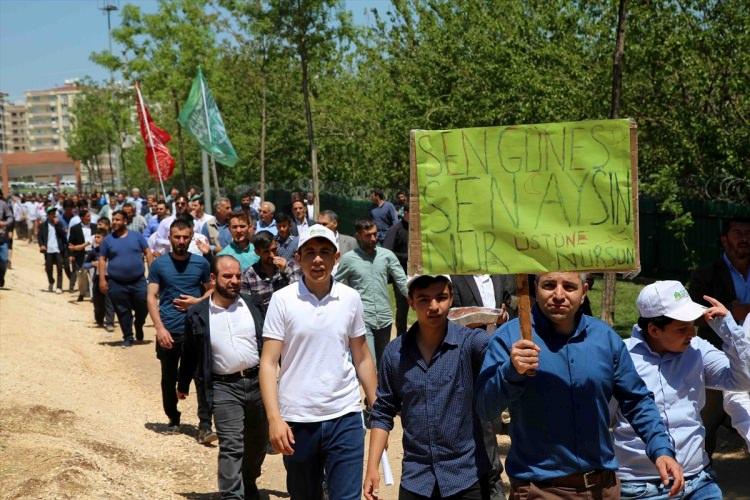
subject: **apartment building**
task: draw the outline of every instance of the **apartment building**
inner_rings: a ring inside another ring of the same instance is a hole
[[[76,85],[68,82],[63,86],[46,90],[25,92],[26,101],[25,105],[26,147],[28,151],[45,151],[52,150],[63,151],[67,149],[67,143],[64,136],[71,129],[71,123],[69,112],[76,95],[80,92]]]

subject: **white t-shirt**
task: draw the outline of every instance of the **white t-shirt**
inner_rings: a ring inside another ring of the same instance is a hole
[[[55,226],[47,222],[47,233],[48,235],[47,240],[46,253],[49,254],[60,253],[60,249],[58,243]]]
[[[272,294],[264,325],[263,337],[283,341],[278,391],[281,416],[287,422],[317,422],[336,418],[351,412],[361,411],[359,384],[349,353],[349,340],[365,334],[362,303],[359,294],[353,289],[338,282],[333,282],[330,293],[319,301],[300,280]]]
[[[474,275],[474,279],[480,293],[484,307],[494,308],[497,306],[494,291],[494,287],[490,275],[486,274],[481,275]]]

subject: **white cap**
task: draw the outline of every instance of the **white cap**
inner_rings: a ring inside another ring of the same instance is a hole
[[[408,291],[413,283],[413,282],[422,277],[427,276],[434,278],[441,277],[445,278],[449,283],[451,280],[449,275],[444,274],[436,275],[418,274],[416,275],[411,275],[407,277],[407,289]]]
[[[338,252],[338,246],[335,234],[328,228],[320,224],[316,224],[309,227],[307,231],[300,238],[298,245],[300,249],[309,241],[316,238],[322,238],[332,243]]]
[[[679,281],[657,281],[643,288],[636,301],[640,316],[644,318],[655,318],[661,316],[665,316],[680,321],[693,321],[702,315],[706,307],[692,301],[685,287]]]

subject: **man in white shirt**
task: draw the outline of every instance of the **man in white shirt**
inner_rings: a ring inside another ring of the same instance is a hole
[[[218,480],[222,498],[258,499],[259,494],[256,484],[265,456],[268,429],[258,381],[258,366],[262,344],[261,338],[262,324],[261,315],[250,298],[239,294],[241,274],[239,261],[231,256],[216,256],[211,275],[212,294],[206,299],[188,309],[185,327],[185,341],[178,385],[178,398],[186,398],[194,373],[198,390],[212,409],[219,442],[219,457]]]
[[[658,281],[645,287],[640,293],[636,302],[640,316],[631,336],[625,343],[635,368],[654,398],[675,449],[677,462],[683,467],[685,484],[680,498],[689,499],[723,498],[709,465],[709,459],[704,447],[705,429],[699,412],[705,403],[705,388],[724,390],[750,390],[750,339],[746,338],[725,306],[709,296],[701,297],[713,306],[708,309],[692,301],[686,289],[678,281]],[[620,466],[617,474],[621,481],[621,498],[651,498],[666,499],[669,495],[669,486],[662,483],[657,470],[645,454],[646,446],[614,403],[609,410],[614,420],[613,435],[615,453]],[[696,337],[694,321],[702,316],[723,341],[723,352],[703,339]]]
[[[272,446],[284,455],[284,462],[287,472],[287,489],[293,499],[320,499],[324,476],[329,499],[359,499],[361,495],[365,433],[361,411],[358,379],[362,384],[369,404],[374,403],[376,384],[375,367],[366,344],[362,302],[356,290],[332,280],[331,272],[339,256],[335,235],[322,225],[313,225],[301,236],[296,258],[302,270],[303,279],[274,293],[270,302],[263,331],[264,345],[260,366],[261,391],[269,423],[269,435]]]
[[[196,234],[202,233],[203,226],[215,218],[213,216],[205,212],[205,203],[204,198],[200,195],[195,195],[189,203],[191,215],[193,216],[194,228]]]

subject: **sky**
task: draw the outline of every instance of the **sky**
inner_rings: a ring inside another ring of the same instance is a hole
[[[90,53],[97,51],[106,50],[108,46],[107,15],[99,9],[106,3],[121,7],[128,3],[138,4],[145,13],[155,12],[159,6],[157,0],[0,0],[0,91],[9,94],[9,100],[13,102],[24,100],[24,91],[48,89],[63,84],[65,80],[89,76],[97,80],[103,80],[108,76],[106,71],[89,60]],[[369,25],[365,10],[375,7],[384,12],[390,4],[390,0],[345,0],[345,5],[353,14],[355,23]],[[120,10],[111,13],[112,28],[119,26]],[[115,44],[112,51],[118,52]]]

